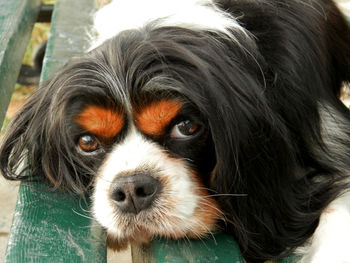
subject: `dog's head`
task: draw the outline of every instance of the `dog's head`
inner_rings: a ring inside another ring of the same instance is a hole
[[[121,246],[128,240],[148,240],[155,235],[173,238],[188,237],[201,237],[216,229],[217,221],[225,218],[224,211],[231,207],[220,207],[216,198],[226,194],[246,194],[239,166],[243,160],[246,165],[253,166],[252,159],[260,156],[247,156],[240,148],[246,143],[252,152],[273,141],[275,131],[268,125],[270,117],[260,91],[262,83],[261,72],[255,60],[247,50],[249,46],[241,48],[239,44],[217,34],[201,32],[175,27],[167,27],[123,32],[81,58],[73,60],[53,79],[34,95],[15,120],[4,143],[1,157],[4,174],[14,174],[24,152],[28,159],[28,167],[33,175],[45,174],[50,183],[57,187],[80,192],[93,185],[93,212],[98,221],[105,227],[117,246]],[[257,130],[260,136],[266,133],[269,140],[263,139],[258,143],[254,142]],[[238,196],[228,196],[223,199],[242,198]],[[277,150],[270,153],[275,156]],[[250,52],[255,52],[253,45]]]

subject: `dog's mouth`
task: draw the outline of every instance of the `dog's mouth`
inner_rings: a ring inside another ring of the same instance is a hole
[[[107,229],[107,246],[115,250],[122,250],[127,248],[128,244],[146,244],[156,237],[159,237],[169,239],[178,239],[185,238],[194,239],[201,238],[215,231],[217,227],[216,224],[220,216],[219,209],[211,202],[207,202],[207,206],[203,201],[203,205],[195,208],[194,214],[190,216],[183,214],[174,214],[171,210],[171,206],[170,204],[166,210],[159,207],[149,209],[149,211],[143,211],[138,214],[124,214],[116,213],[115,227]]]

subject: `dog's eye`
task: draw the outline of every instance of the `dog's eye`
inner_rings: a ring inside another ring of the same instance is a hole
[[[79,148],[84,152],[89,153],[91,153],[99,149],[100,147],[100,145],[96,137],[92,135],[84,135],[79,138],[78,143]]]
[[[181,139],[186,139],[190,137],[195,135],[200,129],[200,125],[190,120],[186,120],[178,123],[173,127],[170,133],[170,135],[172,138]]]

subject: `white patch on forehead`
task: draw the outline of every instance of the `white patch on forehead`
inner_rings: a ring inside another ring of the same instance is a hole
[[[240,32],[247,36],[246,32],[231,15],[221,10],[214,4],[212,0],[114,0],[112,3],[104,7],[97,12],[95,17],[94,24],[95,29],[98,35],[93,46],[97,46],[106,40],[125,30],[135,29],[139,29],[150,23],[155,22],[153,27],[173,26],[177,26],[195,30],[204,30],[217,32],[221,32],[228,35],[232,38],[231,30]]]

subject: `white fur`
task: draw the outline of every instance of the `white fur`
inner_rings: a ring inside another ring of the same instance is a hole
[[[231,15],[221,10],[215,6],[212,0],[126,0],[115,0],[108,5],[100,9],[96,14],[94,22],[94,28],[98,35],[93,44],[94,48],[106,40],[116,35],[122,31],[132,29],[139,29],[154,22],[153,27],[172,26],[177,26],[195,30],[205,30],[224,33],[234,39],[236,38],[230,32],[230,30],[237,31],[242,35],[248,36],[247,32],[237,22]]]
[[[161,148],[154,143],[145,139],[133,128],[129,135],[125,139],[124,141],[115,146],[113,150],[106,159],[104,164],[98,174],[93,199],[93,213],[100,224],[107,228],[108,232],[122,238],[127,230],[119,228],[118,213],[110,200],[109,191],[112,181],[117,177],[126,172],[131,174],[136,171],[142,169],[149,168],[157,172],[151,175],[160,176],[166,176],[168,180],[166,195],[177,202],[171,209],[171,215],[176,216],[178,220],[182,222],[182,226],[177,226],[184,231],[193,227],[195,222],[191,218],[198,204],[198,198],[195,194],[195,185],[190,179],[191,175],[186,167],[185,163],[180,160],[168,158]]]
[[[319,225],[309,242],[303,247],[299,248],[296,252],[303,255],[299,263],[350,263],[350,192],[348,192],[333,201],[322,214],[320,218]],[[347,164],[346,160],[350,160],[349,149],[344,146],[340,143],[341,138],[347,138],[347,135],[343,132],[347,130],[346,126],[349,125],[348,121],[340,116],[334,108],[320,105],[319,108],[321,120],[322,136],[326,145],[330,151],[330,156],[326,156],[316,147],[314,153],[318,158],[327,162],[333,161],[339,164],[338,168],[345,174],[350,174],[350,170],[349,166],[345,167],[340,166],[340,164]]]
[[[350,248],[349,250],[350,242],[350,192],[342,196],[331,203],[327,209],[323,213],[320,219],[320,222],[311,240],[310,239],[311,245],[306,249],[299,249],[304,255],[299,263],[350,263]]]
[[[327,106],[321,106],[320,104],[319,109],[321,121],[321,130],[323,139],[330,152],[329,156],[325,156],[321,151],[317,151],[317,147],[315,153],[320,160],[324,159],[325,162],[333,162],[338,163],[338,168],[345,174],[350,174],[350,152],[347,146],[348,144],[345,138],[348,138],[348,134],[345,132],[350,130],[348,128],[350,124],[349,121],[336,112],[337,110]],[[345,166],[343,167],[339,165]]]

